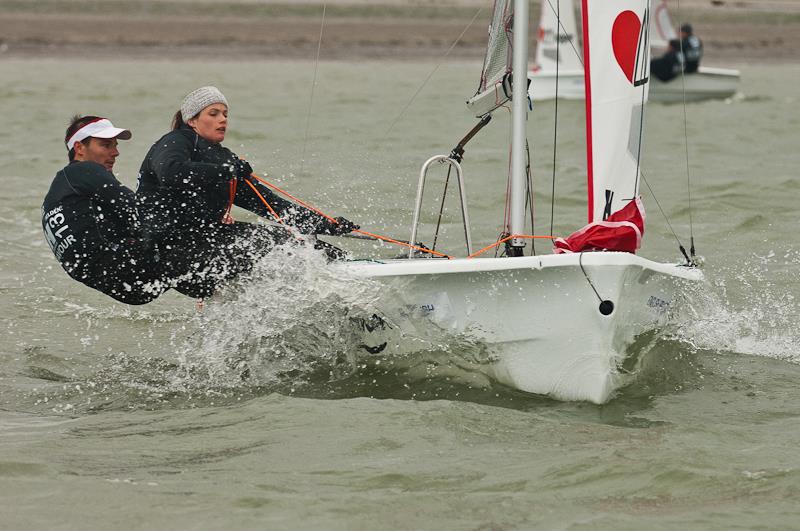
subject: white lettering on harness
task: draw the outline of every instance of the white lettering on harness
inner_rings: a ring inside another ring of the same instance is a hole
[[[48,244],[58,260],[61,261],[64,251],[70,247],[76,241],[74,236],[69,231],[69,225],[65,223],[66,219],[62,211],[64,206],[58,206],[45,214],[45,225],[44,223],[45,234]]]

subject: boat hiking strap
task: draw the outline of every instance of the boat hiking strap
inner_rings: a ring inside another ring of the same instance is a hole
[[[408,247],[415,250],[444,258],[451,259],[452,257],[446,254],[398,240],[364,231],[356,228],[354,232],[379,240],[397,245]],[[292,195],[253,173],[250,176],[265,185],[282,194],[335,224],[340,223],[334,218],[327,215],[318,209]],[[269,210],[279,223],[284,223],[281,219],[263,196],[249,180],[245,179],[245,181]]]
[[[472,254],[467,257],[469,259],[479,256],[479,255],[508,241],[515,238],[536,240],[534,239],[545,239],[552,240],[556,237],[549,235],[532,235],[516,234],[512,234],[507,236],[488,246]]]

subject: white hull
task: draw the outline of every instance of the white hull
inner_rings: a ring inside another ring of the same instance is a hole
[[[443,338],[466,338],[484,344],[490,356],[480,369],[499,382],[526,392],[551,396],[563,400],[583,400],[599,403],[606,403],[619,387],[628,383],[628,374],[620,368],[628,356],[627,349],[639,335],[656,329],[666,322],[680,282],[701,280],[701,272],[686,267],[656,263],[628,253],[584,253],[528,257],[442,260],[432,259],[395,260],[383,263],[352,262],[345,265],[351,273],[385,282],[397,296],[396,302],[379,309],[388,326],[365,332],[365,344],[376,350],[402,353],[421,349],[420,340],[435,344]],[[600,301],[587,280],[588,275],[601,297],[614,303],[614,311],[604,316],[599,309]],[[415,338],[416,331],[424,328],[439,330],[438,337]]]
[[[686,101],[698,101],[708,99],[723,99],[733,96],[738,89],[740,78],[740,71],[701,66],[697,73],[685,75],[685,82],[679,77],[665,83],[654,77],[650,78],[649,101],[666,103],[684,101],[684,89]],[[540,70],[529,72],[530,85],[529,94],[534,102],[556,98],[556,79],[555,72],[545,72]],[[565,71],[558,74],[558,98],[572,100],[585,100],[584,87],[584,77],[582,71]]]
[[[654,77],[650,78],[650,101],[672,103],[684,101],[684,91],[686,101],[698,101],[706,99],[723,99],[733,96],[738,89],[740,78],[740,71],[734,70],[700,66],[698,72],[686,75],[682,80],[680,76],[666,83],[661,81]]]

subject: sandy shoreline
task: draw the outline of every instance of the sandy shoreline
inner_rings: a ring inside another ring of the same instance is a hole
[[[207,3],[182,0],[58,0],[40,0],[32,2],[6,0],[0,4],[0,58],[92,57],[99,59],[163,59],[168,60],[259,59],[313,60],[316,55],[323,9],[322,1],[306,0],[289,3],[272,0],[242,0]],[[440,59],[457,39],[450,57],[481,59],[486,41],[486,25],[491,9],[490,0],[338,0],[327,2],[320,60],[391,59]],[[705,44],[707,59],[717,62],[800,62],[800,0],[769,0],[726,2],[722,0],[682,0],[679,5],[681,18],[692,22]],[[530,9],[538,16],[539,7],[535,1]]]

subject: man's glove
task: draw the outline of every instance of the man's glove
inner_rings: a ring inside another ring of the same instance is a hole
[[[335,217],[336,223],[330,222],[326,223],[320,227],[317,233],[337,236],[349,233],[360,228],[360,226],[350,221],[343,217]]]

